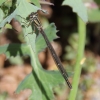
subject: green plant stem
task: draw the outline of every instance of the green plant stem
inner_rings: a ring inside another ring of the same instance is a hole
[[[69,96],[69,100],[75,100],[77,94],[78,86],[80,78],[82,66],[81,68],[81,62],[83,58],[84,49],[85,45],[86,29],[86,25],[78,16],[78,30],[79,36],[78,49],[78,53],[76,58],[76,62],[74,74],[72,85],[72,89]]]

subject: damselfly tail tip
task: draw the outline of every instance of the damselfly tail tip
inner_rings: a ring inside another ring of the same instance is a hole
[[[70,85],[72,84],[68,85],[69,88],[72,89],[72,85]]]
[[[71,84],[69,88],[72,89],[72,85]]]
[[[72,86],[70,82],[67,82],[68,87],[71,89],[72,89]]]

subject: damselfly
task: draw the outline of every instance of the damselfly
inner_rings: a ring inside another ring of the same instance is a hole
[[[38,17],[38,13],[36,12],[37,13],[32,12],[29,16],[29,21],[30,21],[28,26],[32,24],[32,21],[36,27],[42,35],[47,45],[54,60],[59,70],[64,78],[70,89],[72,88],[72,87],[68,79],[68,75],[62,64],[60,60],[55,52],[55,51],[52,46],[47,37],[42,27],[42,25]]]

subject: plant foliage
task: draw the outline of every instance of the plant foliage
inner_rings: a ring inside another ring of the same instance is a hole
[[[63,4],[61,5],[67,5],[71,7],[72,7],[73,11],[73,12],[77,13],[80,18],[85,22],[89,21],[88,20],[86,7],[85,6],[82,2],[82,0],[64,0]]]
[[[0,54],[5,53],[8,59],[9,58],[12,56],[14,56],[14,57],[18,55],[22,56],[25,55],[29,55],[31,58],[31,64],[33,68],[32,74],[31,72],[22,82],[21,82],[16,91],[16,93],[18,93],[24,89],[31,89],[32,91],[32,93],[30,97],[29,96],[29,100],[52,100],[54,97],[52,88],[57,85],[64,82],[64,80],[61,75],[58,71],[47,71],[43,69],[38,59],[38,53],[42,51],[46,48],[46,44],[41,34],[40,33],[37,37],[35,33],[31,34],[27,34],[29,33],[33,31],[33,30],[30,25],[30,27],[24,27],[23,30],[26,40],[27,44],[28,45],[24,44],[12,44],[1,46],[0,47]],[[31,12],[38,12],[36,11],[40,10],[44,12],[46,12],[40,8],[38,7],[40,7],[35,0],[31,0],[32,3],[34,3],[35,1],[36,6],[32,4],[31,5],[28,1],[24,0],[17,0],[16,2],[12,2],[12,3],[16,3],[8,8],[10,9],[3,8],[5,7],[2,6],[6,6],[6,2],[4,1],[0,2],[1,6],[2,5],[0,10],[1,14],[0,19],[1,20],[0,27],[4,27],[7,23],[10,23],[12,19],[18,17],[26,19]],[[55,26],[52,22],[46,29],[43,30],[46,32],[47,36],[51,42],[53,39],[57,38],[56,33],[57,31]],[[23,24],[24,26],[26,25],[21,22],[19,23]],[[8,5],[11,4],[11,2],[10,2],[9,1]],[[3,20],[4,16],[6,18]],[[14,8],[12,10],[11,7]],[[7,14],[7,18],[6,16]]]

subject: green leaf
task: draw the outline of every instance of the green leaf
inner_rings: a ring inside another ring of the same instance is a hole
[[[31,46],[33,50],[33,51],[37,51],[35,49],[36,47],[34,46],[37,46],[33,44],[35,44],[36,34],[31,34],[33,35],[29,34],[28,33],[29,43]]]
[[[13,13],[10,15],[2,21],[1,21],[0,25],[0,29],[1,27],[5,27],[3,26],[8,22],[9,24],[14,17],[15,19],[16,13]]]
[[[64,0],[63,4],[61,5],[67,5],[71,7],[72,7],[73,11],[73,12],[77,13],[80,18],[85,22],[89,21],[88,20],[87,12],[86,8],[82,2],[82,0]]]
[[[23,83],[22,81],[16,91],[18,93],[25,89],[31,89],[32,91],[32,93],[30,97],[29,96],[29,100],[37,100],[35,99],[40,100],[53,100],[54,97],[52,89],[58,84],[64,82],[64,80],[60,73],[55,71],[47,71],[41,68],[43,67],[41,66],[36,53],[35,51],[34,53],[32,49],[31,51],[31,45],[30,48],[30,52],[31,56],[30,54],[31,60],[31,64],[33,68],[33,70],[32,74],[28,75],[23,81]]]
[[[24,29],[24,33],[25,33],[25,38],[26,36],[28,37],[26,39],[29,45],[30,44],[32,46],[33,49],[33,51],[37,51],[38,54],[39,52],[43,51],[48,46],[46,45],[45,41],[42,35],[39,32],[39,35],[37,36],[37,39],[34,32],[32,33],[32,28],[30,27],[27,28],[27,27]],[[43,30],[44,30],[48,38],[50,41],[53,41],[54,39],[58,38],[56,34],[57,33],[56,27],[54,23],[51,23],[50,25]],[[36,42],[36,45],[33,44]],[[36,38],[36,41],[35,38]],[[35,47],[36,46],[36,47]],[[35,49],[36,48],[36,49]]]
[[[23,28],[24,36],[26,40],[28,45],[31,45],[33,51],[36,52],[36,47],[35,43],[36,39],[36,34],[32,31],[32,27],[31,26]]]
[[[32,93],[30,97],[29,96],[29,100],[52,100],[54,99],[53,90],[52,91],[53,87],[54,87],[63,82],[64,82],[64,80],[60,73],[57,71],[46,71],[42,69],[38,69],[38,73],[40,74],[39,78],[36,74],[35,71],[34,71],[25,78],[20,84],[16,91],[18,93],[23,90],[26,89],[31,89],[32,91]],[[35,80],[37,81],[34,81]]]
[[[16,91],[18,93],[24,89],[31,89],[32,91],[32,93],[30,97],[29,96],[29,100],[53,100],[54,98],[53,91],[53,87],[54,87],[58,84],[64,82],[64,79],[60,73],[55,71],[47,71],[43,69],[39,61],[37,51],[36,51],[32,48],[34,48],[34,45],[36,45],[34,41],[32,43],[32,35],[35,35],[33,34],[28,34],[27,37],[27,43],[29,43],[29,47],[31,60],[31,64],[33,68],[33,70],[32,74],[31,74],[23,80],[23,83],[22,81]],[[49,30],[48,29],[44,31],[46,31],[48,30],[48,34],[50,37],[51,35],[49,33],[53,32],[51,31],[53,30]],[[43,49],[45,45],[43,45],[41,44],[43,40],[41,38],[40,42],[41,41],[40,43],[43,47]],[[54,27],[55,27],[55,26],[51,24],[50,27]],[[56,31],[56,29],[54,28],[55,33]],[[39,48],[38,46],[37,50]],[[51,39],[53,38],[52,36]],[[55,34],[54,35],[55,37]]]
[[[40,4],[39,0],[29,0],[36,5],[36,6],[41,7]]]
[[[30,55],[31,59],[31,64],[34,68],[34,71],[25,78],[20,84],[16,91],[18,93],[24,89],[31,89],[32,91],[32,93],[30,97],[29,96],[29,100],[53,100],[54,95],[53,94],[52,88],[56,86],[56,85],[64,82],[64,80],[62,76],[59,71],[47,71],[41,68],[43,67],[41,66],[37,57],[36,52],[30,51],[30,45],[28,45],[22,44],[24,45],[18,44],[8,44],[10,45],[0,46],[0,54],[3,53],[5,53],[7,56],[8,59],[10,56],[23,55]],[[72,75],[70,72],[68,74],[69,76]]]
[[[14,57],[18,55],[22,56],[25,55],[30,55],[30,53],[28,45],[24,44],[10,44],[6,45],[0,46],[0,54],[3,54],[4,53],[8,59],[9,58],[12,56],[14,56]]]
[[[56,32],[57,33],[56,27],[54,23],[52,23],[45,29],[44,30],[47,36],[50,41],[54,41],[52,40],[57,38]],[[40,33],[36,40],[36,48],[37,52],[40,52],[44,50],[45,47],[46,49],[46,45],[47,46],[43,37]]]
[[[0,0],[0,7],[5,1],[7,0]]]
[[[41,10],[45,12],[45,11],[38,7],[29,3],[25,0],[21,0],[16,10],[17,10],[17,15],[21,15],[19,16],[26,18],[27,16],[28,15],[32,12],[37,12],[37,10]],[[24,11],[25,11],[25,12],[24,13]]]
[[[8,22],[9,24],[11,20],[17,16],[15,15],[18,15],[24,18],[28,17],[28,15],[32,12],[37,12],[37,10],[42,10],[44,13],[45,11],[36,6],[29,3],[25,0],[20,0],[20,2],[18,2],[18,5],[15,11],[1,22],[0,27],[2,27]]]

